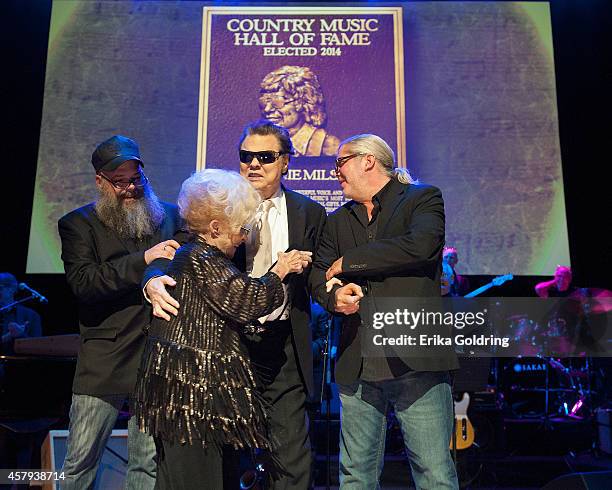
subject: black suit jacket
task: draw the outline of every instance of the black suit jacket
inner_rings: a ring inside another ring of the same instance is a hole
[[[307,394],[313,393],[312,362],[312,337],[310,329],[310,297],[308,287],[308,278],[310,268],[303,274],[292,274],[289,279],[291,290],[291,307],[290,316],[296,356]],[[321,205],[299,193],[283,188],[285,195],[287,210],[289,242],[289,249],[305,250],[315,252],[325,223],[326,217],[325,209]],[[158,259],[147,267],[143,281],[143,287],[151,278],[164,274],[169,261],[165,259]],[[246,250],[244,244],[237,249],[233,260],[240,270],[246,270]],[[182,233],[174,238],[183,244],[187,235]]]
[[[325,291],[325,272],[337,258],[343,257],[342,277],[345,283],[354,282],[362,286],[365,294],[375,298],[420,297],[440,297],[440,283],[442,252],[445,233],[444,205],[440,191],[435,187],[415,184],[405,185],[394,179],[381,207],[375,241],[359,245],[355,240],[354,227],[361,226],[352,208],[357,205],[353,200],[347,203],[329,216],[318,249],[310,278],[313,294],[316,300],[330,311],[334,311],[334,296],[337,285],[330,294]],[[335,373],[338,383],[349,384],[357,380],[360,374],[362,359],[359,332],[362,317],[358,314],[344,316]],[[456,357],[452,355],[448,357],[408,358],[402,360],[412,369],[418,371],[440,371],[458,368]]]
[[[140,284],[145,269],[144,252],[155,244],[172,237],[181,224],[176,206],[162,202],[166,215],[157,232],[142,243],[122,239],[99,220],[95,212],[94,205],[90,204],[69,213],[59,220],[58,226],[62,244],[62,256],[68,284],[78,300],[81,342],[73,387],[73,393],[95,395],[129,394],[133,389],[144,343],[143,327],[150,322],[150,308],[144,304]]]

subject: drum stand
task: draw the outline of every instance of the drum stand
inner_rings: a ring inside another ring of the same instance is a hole
[[[549,410],[550,406],[550,365],[552,357],[544,355],[548,352],[548,345],[545,339],[542,351],[541,349],[542,357],[545,362],[545,376],[544,399],[544,412],[542,418],[543,419],[540,425],[540,427],[544,429],[544,431],[551,431],[555,429],[552,423]]]
[[[572,406],[568,414],[568,416],[576,418],[582,418],[578,413],[585,404],[592,410],[593,406],[591,378],[591,357],[588,356],[584,358],[585,362],[584,371],[586,378],[585,387],[581,381],[575,382],[574,377],[571,373],[576,372],[571,365],[569,371],[569,377],[572,383],[572,387],[576,392],[578,398]],[[593,415],[594,411],[590,413]]]
[[[541,426],[545,431],[550,431],[555,430],[550,419],[549,407],[550,395],[550,379],[549,374],[550,368],[549,366],[550,362],[550,358],[546,358],[545,367],[545,372],[544,411],[543,420]]]
[[[576,384],[572,370],[572,365],[568,369],[552,357],[547,357],[545,373],[545,399],[544,397],[545,405],[542,425],[545,430],[554,430],[552,423],[549,409],[550,407],[550,366],[564,371],[567,376],[567,380],[569,383],[568,390],[562,389],[563,391],[572,392],[577,397],[568,411],[567,398],[562,401],[565,406],[565,416],[580,418],[577,413],[585,403],[591,406],[591,387],[590,364],[590,358],[585,358],[586,382],[586,389],[584,389],[581,383]],[[558,368],[555,363],[560,365]]]

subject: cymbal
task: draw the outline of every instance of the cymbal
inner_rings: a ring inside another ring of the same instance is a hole
[[[579,299],[588,301],[590,298],[590,305],[588,312],[592,314],[600,314],[612,311],[612,291],[602,288],[583,288],[576,291],[569,296],[573,299]]]
[[[595,298],[608,298],[612,297],[612,291],[606,289],[600,288],[578,288],[571,294],[567,297],[574,299],[581,299],[586,297]]]
[[[601,297],[597,298],[593,298],[590,307],[590,314],[596,314],[609,313],[612,309],[612,297]]]
[[[595,298],[612,298],[612,291],[606,289],[600,288],[589,288],[589,296]]]

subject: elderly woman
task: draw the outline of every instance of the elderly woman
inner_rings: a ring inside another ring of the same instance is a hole
[[[248,224],[254,216],[261,199],[249,182],[237,173],[208,168],[193,175],[183,183],[178,201],[181,214],[193,235],[193,239],[178,250],[167,272],[177,281],[172,296],[183,305],[170,322],[155,318],[151,324],[134,395],[134,410],[141,428],[155,436],[158,446],[158,471],[156,488],[224,488],[224,463],[228,467],[234,450],[247,447],[271,448],[267,435],[265,406],[256,389],[253,369],[240,337],[244,326],[271,312],[282,304],[284,294],[281,282],[287,274],[301,272],[311,259],[307,254],[297,251],[279,254],[278,262],[261,278],[251,278],[237,269],[230,260],[248,235]],[[234,481],[226,481],[225,485],[235,487],[239,481],[237,475]]]

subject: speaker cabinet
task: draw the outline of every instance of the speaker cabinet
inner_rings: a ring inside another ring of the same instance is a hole
[[[595,472],[573,473],[559,477],[545,485],[541,490],[609,490],[612,486],[612,471],[602,471],[600,472]]]
[[[96,477],[95,489],[112,490],[119,490],[123,489],[127,466],[127,430],[113,430],[107,444],[100,463]],[[65,430],[51,430],[48,434],[41,448],[41,467],[43,471],[50,471],[60,473],[66,456],[67,442],[69,431]],[[43,485],[43,490],[59,490],[59,484],[51,482]]]
[[[607,454],[612,454],[612,410],[600,408],[596,412],[596,418],[598,430],[598,446],[601,451]]]

